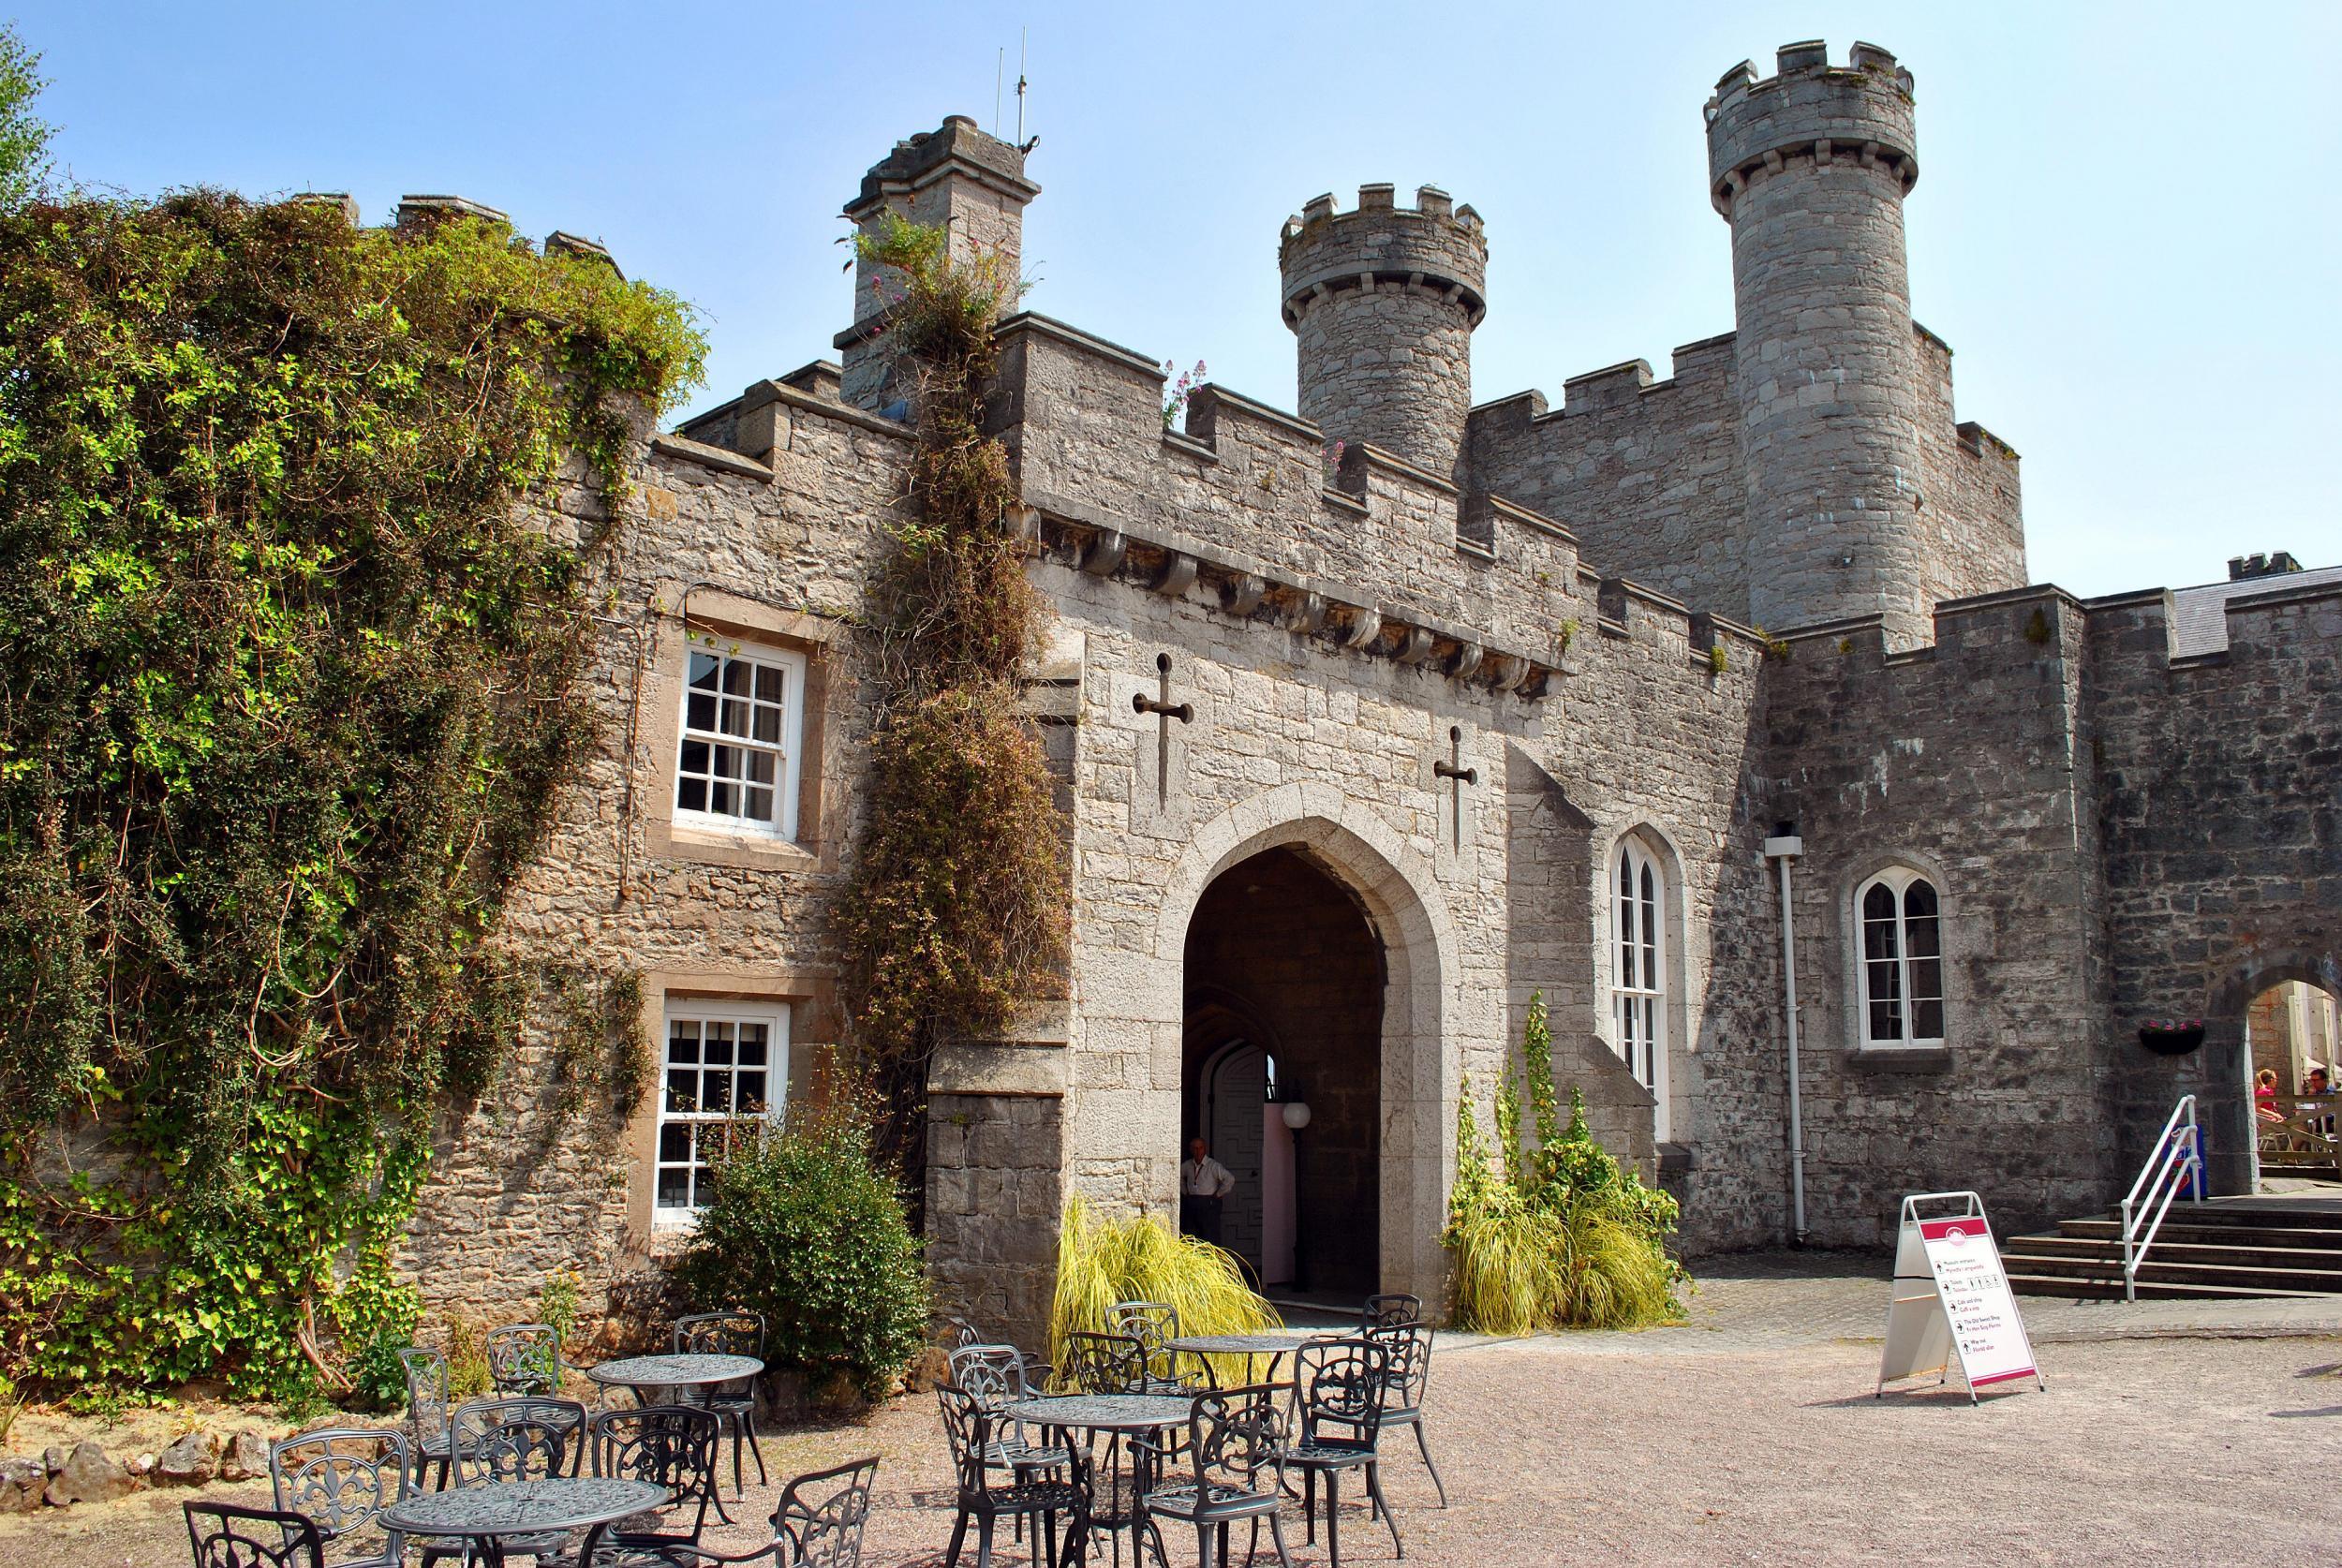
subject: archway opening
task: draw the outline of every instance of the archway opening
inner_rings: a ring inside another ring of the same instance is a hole
[[[2255,1145],[2260,1181],[2283,1180],[2342,1181],[2342,1102],[2334,1091],[2342,1074],[2342,1013],[2333,994],[2306,981],[2287,979],[2261,989],[2247,1004],[2245,1024],[2247,1069],[2252,1079],[2255,1112]]]
[[[1282,846],[1238,862],[1212,881],[1196,905],[1185,939],[1182,1146],[1201,1135],[1235,1182],[1215,1217],[1222,1243],[1239,1254],[1268,1287],[1316,1296],[1355,1298],[1379,1289],[1384,954],[1382,940],[1349,888],[1303,851]],[[1307,1105],[1306,1125],[1295,1132],[1287,1108]]]

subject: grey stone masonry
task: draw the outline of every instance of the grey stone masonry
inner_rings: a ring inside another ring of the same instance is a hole
[[[863,233],[872,232],[890,212],[915,223],[946,229],[952,259],[962,262],[980,256],[994,258],[1008,280],[1016,280],[1020,264],[1022,212],[1040,188],[1024,178],[1025,152],[985,133],[966,115],[948,116],[936,131],[910,137],[869,170],[842,214]],[[853,325],[834,340],[842,356],[843,393],[847,401],[874,411],[892,409],[906,394],[886,357],[881,333],[899,290],[899,277],[889,269],[856,256]]]
[[[1299,413],[1335,441],[1372,443],[1445,480],[1454,475],[1470,404],[1470,335],[1485,314],[1486,240],[1478,214],[1432,186],[1420,187],[1414,209],[1398,208],[1389,185],[1362,185],[1356,212],[1340,213],[1331,195],[1318,196],[1284,226],[1280,251],[1284,318],[1297,337]]]
[[[1707,110],[1712,202],[1732,226],[1741,460],[1747,511],[1749,614],[1767,627],[1795,626],[1875,611],[1887,616],[1889,635],[1905,644],[1921,640],[1929,606],[1922,601],[1925,496],[1919,431],[1919,375],[1908,291],[1902,200],[1916,180],[1910,77],[1883,51],[1857,45],[1851,67],[1831,67],[1819,43],[1782,49],[1779,76],[1758,82],[1745,65],[1726,75]]]

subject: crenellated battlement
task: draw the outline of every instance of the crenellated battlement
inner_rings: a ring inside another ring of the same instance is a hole
[[[1297,327],[1312,305],[1344,292],[1390,290],[1428,295],[1462,309],[1475,327],[1487,314],[1484,293],[1487,249],[1484,223],[1471,205],[1456,206],[1447,193],[1429,185],[1418,188],[1414,208],[1397,206],[1393,185],[1372,184],[1360,186],[1356,209],[1341,213],[1330,192],[1313,198],[1281,230],[1280,264],[1283,278],[1283,314],[1287,325]]]
[[[1744,61],[1724,75],[1704,111],[1708,126],[1712,204],[1729,219],[1735,199],[1745,189],[1790,167],[1847,167],[1885,170],[1905,193],[1918,180],[1912,75],[1890,52],[1875,45],[1856,43],[1845,67],[1831,67],[1824,43],[1812,41],[1785,46],[1777,54],[1778,75],[1758,80],[1752,63]]]

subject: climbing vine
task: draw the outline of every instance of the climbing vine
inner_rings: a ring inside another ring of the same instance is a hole
[[[677,302],[592,259],[539,255],[501,225],[467,218],[387,230],[353,228],[337,208],[191,192],[159,201],[33,202],[0,214],[0,1368],[42,1384],[165,1383],[217,1372],[246,1393],[340,1387],[344,1361],[412,1328],[417,1300],[393,1278],[390,1255],[423,1181],[434,1106],[484,1089],[518,1030],[546,979],[497,939],[507,884],[537,849],[590,729],[578,681],[594,608],[595,567],[643,421],[697,380],[704,347]],[[618,1041],[581,1076],[595,1095],[627,1093],[640,1065]],[[625,1013],[623,992],[579,990],[572,1014],[597,1026]]]
[[[882,1109],[881,1148],[913,1170],[924,1123],[926,1066],[940,1038],[999,1031],[1023,1004],[1060,984],[1066,946],[1064,826],[1037,732],[1021,709],[1020,668],[1038,642],[1041,600],[1024,572],[1025,543],[1008,524],[1017,495],[1001,441],[985,434],[986,386],[997,364],[993,327],[1021,286],[997,255],[954,259],[945,231],[893,217],[856,242],[889,290],[888,351],[912,372],[918,436],[909,481],[910,512],[874,584],[873,611],[884,704],[872,751],[870,812],[840,923],[860,1054]]]

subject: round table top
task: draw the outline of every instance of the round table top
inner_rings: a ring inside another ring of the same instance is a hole
[[[1004,1406],[1001,1414],[1044,1426],[1117,1431],[1152,1431],[1187,1421],[1193,1406],[1191,1398],[1141,1395],[1066,1395],[1033,1398]]]
[[[407,1534],[429,1536],[486,1536],[549,1533],[610,1522],[663,1504],[670,1499],[667,1489],[648,1482],[623,1479],[556,1477],[516,1482],[487,1483],[441,1491],[412,1495],[380,1511],[380,1523]]]
[[[1189,1353],[1214,1354],[1280,1354],[1294,1352],[1312,1336],[1306,1330],[1281,1334],[1265,1333],[1195,1336],[1176,1339],[1167,1342],[1167,1348]]]
[[[630,1387],[706,1385],[756,1376],[765,1366],[758,1357],[719,1354],[651,1354],[605,1362],[586,1369],[586,1375],[595,1383]]]

